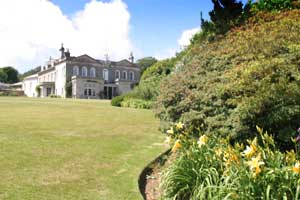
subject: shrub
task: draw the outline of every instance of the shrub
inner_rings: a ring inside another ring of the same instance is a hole
[[[259,137],[249,140],[246,147],[237,143],[231,145],[227,139],[221,139],[214,136],[214,134],[200,136],[200,138],[195,137],[186,127],[181,124],[173,125],[168,132],[168,139],[173,146],[172,150],[176,159],[163,173],[162,179],[163,199],[179,199],[177,200],[189,199],[193,200],[210,199],[299,199],[300,191],[300,168],[299,153],[292,151],[282,153],[275,145],[273,138],[261,129],[257,127]]]
[[[53,94],[49,95],[50,98],[61,98],[61,96]]]
[[[111,100],[111,104],[112,106],[121,107],[121,104],[124,99],[124,97],[122,94],[121,96],[117,96],[115,97]]]
[[[287,10],[291,9],[300,8],[300,4],[299,0],[260,0],[253,4],[253,8],[251,8],[255,11],[276,11]]]
[[[289,138],[295,136],[295,129],[299,126],[300,116],[300,72],[299,68],[300,64],[300,20],[300,10],[295,10],[278,14],[262,14],[259,21],[257,17],[250,19],[251,23],[234,31],[229,32],[226,36],[220,37],[213,42],[207,42],[203,41],[190,47],[185,55],[187,62],[183,64],[182,70],[163,80],[160,86],[160,93],[157,99],[157,116],[164,122],[184,121],[191,124],[205,133],[212,133],[225,137],[230,136],[232,140],[244,141],[250,137],[255,137],[255,126],[258,125],[275,134],[274,139],[284,149],[292,147]]]
[[[35,89],[37,93],[37,97],[40,97],[41,95],[41,88],[38,86],[37,85]]]
[[[136,99],[130,98],[129,99],[125,98],[121,103],[122,108],[123,107],[127,107],[141,109],[151,109],[153,105],[153,102],[152,101],[148,101],[140,99]]]

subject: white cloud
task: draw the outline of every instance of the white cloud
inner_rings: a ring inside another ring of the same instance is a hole
[[[129,38],[130,20],[130,14],[125,3],[121,0],[114,0],[105,3],[97,0],[92,0],[85,5],[84,9],[74,14],[73,17],[68,17],[62,13],[61,9],[48,0],[9,0],[0,2],[0,66],[12,65],[22,72],[38,65],[42,64],[51,56],[57,57],[61,42],[65,42],[65,47],[70,48],[71,54],[77,56],[85,53],[97,58],[102,58],[107,51],[111,59],[120,59],[127,58],[130,51],[134,48]]]
[[[190,41],[195,34],[200,31],[200,28],[194,28],[192,29],[191,29],[183,31],[181,36],[178,41],[178,46],[179,44],[180,48],[183,48],[189,45],[190,43]]]
[[[165,49],[157,53],[155,57],[160,60],[163,59],[170,58],[175,56],[177,52],[179,52],[190,44],[190,41],[195,34],[200,31],[200,28],[194,28],[190,29],[183,31],[180,37],[177,41],[177,47],[171,47],[167,49]]]

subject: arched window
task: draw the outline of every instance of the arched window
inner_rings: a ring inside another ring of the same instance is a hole
[[[73,76],[78,76],[79,74],[79,67],[78,66],[74,66],[73,69]]]
[[[96,77],[96,71],[94,67],[93,66],[90,70],[90,76],[92,77]]]
[[[122,75],[122,79],[127,80],[127,71],[123,71]]]
[[[120,72],[121,71],[117,70],[115,72],[115,79],[120,79]]]
[[[132,81],[134,80],[134,73],[135,72],[131,71],[129,73],[129,80]]]
[[[107,69],[103,69],[103,79],[106,81],[108,81],[109,77],[109,71]]]
[[[87,77],[87,67],[83,67],[82,70],[82,75],[83,77]]]

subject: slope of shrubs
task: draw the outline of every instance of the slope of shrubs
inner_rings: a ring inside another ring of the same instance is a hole
[[[157,116],[163,121],[170,122],[183,121],[198,131],[209,133],[213,132],[220,136],[229,137],[233,140],[243,140],[255,136],[257,125],[274,134],[275,140],[283,149],[290,148],[290,137],[295,136],[300,120],[300,13],[299,9],[278,14],[266,13],[261,13],[250,19],[246,25],[231,31],[224,36],[220,36],[212,41],[206,41],[196,42],[189,48],[181,60],[186,60],[177,72],[172,74],[160,84],[160,93],[157,99]]]

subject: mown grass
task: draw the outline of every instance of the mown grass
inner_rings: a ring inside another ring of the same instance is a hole
[[[0,101],[0,199],[20,200],[37,199],[42,200],[77,199],[140,199],[137,183],[138,174],[142,168],[165,148],[162,143],[163,138],[157,130],[159,121],[155,120],[152,111],[111,107],[107,101],[47,99],[11,98],[2,97]]]

